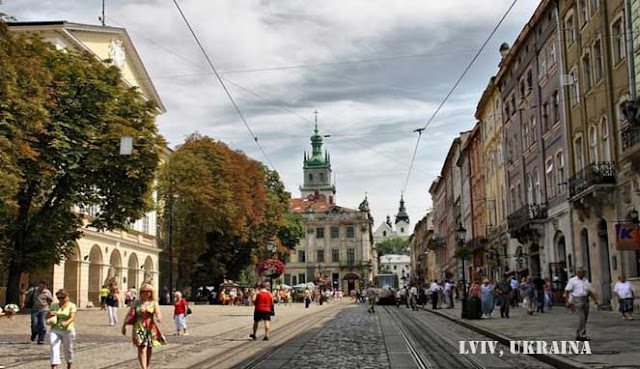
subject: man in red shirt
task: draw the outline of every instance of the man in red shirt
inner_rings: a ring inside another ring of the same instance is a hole
[[[266,285],[262,283],[258,292],[255,296],[254,301],[255,310],[254,311],[254,317],[253,332],[250,336],[254,341],[256,338],[256,333],[260,321],[264,321],[265,332],[265,336],[263,340],[269,340],[270,321],[272,313],[273,305],[273,299],[271,293],[266,289]]]

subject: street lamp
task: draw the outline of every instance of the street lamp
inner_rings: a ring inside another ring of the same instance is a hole
[[[468,299],[466,284],[465,268],[466,270],[465,262],[465,258],[464,253],[461,258],[462,260],[462,274],[463,290],[463,294],[462,309],[461,318],[465,319],[468,315],[467,310],[467,297]],[[456,230],[458,239],[459,247],[464,247],[465,240],[466,234],[466,229],[460,224],[459,228]]]
[[[267,250],[269,253],[269,258],[272,258],[275,251],[275,244],[273,239],[270,239],[267,243]],[[272,293],[273,289],[273,277],[274,276],[270,275],[270,290]]]

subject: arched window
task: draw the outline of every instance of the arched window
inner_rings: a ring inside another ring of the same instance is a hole
[[[527,193],[526,200],[527,204],[532,204],[533,202],[533,180],[531,175],[528,175],[527,178]]]
[[[574,140],[575,165],[576,172],[577,171],[581,170],[584,168],[584,164],[583,149],[582,137],[579,137]]]
[[[606,162],[610,162],[611,160],[610,140],[609,133],[608,124],[606,118],[603,118],[601,122],[600,133],[601,131],[602,147],[602,156],[603,156],[602,160]]]
[[[598,146],[597,148],[598,140],[598,134],[597,129],[595,126],[591,126],[589,130],[589,159],[591,163],[597,163],[598,161]]]
[[[310,172],[308,176],[309,182],[312,182],[313,180],[313,174],[311,173]]]
[[[324,173],[320,173],[320,182],[323,183],[324,183],[325,179]]]

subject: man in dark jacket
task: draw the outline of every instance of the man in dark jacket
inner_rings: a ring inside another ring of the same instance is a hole
[[[511,302],[510,299],[512,290],[508,276],[504,275],[501,282],[496,286],[497,293],[500,297],[500,313],[502,318],[509,318],[509,314]]]

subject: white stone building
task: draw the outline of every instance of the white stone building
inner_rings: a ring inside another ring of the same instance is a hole
[[[398,275],[398,280],[399,286],[408,286],[410,282],[411,274],[410,275],[411,260],[410,256],[406,255],[399,255],[389,254],[380,256],[379,267],[379,273],[390,273]]]
[[[395,221],[392,225],[391,216],[387,216],[386,221],[381,224],[374,232],[374,246],[385,240],[397,237],[407,238],[411,235],[412,231],[409,217],[407,213],[403,196],[401,196],[398,212],[395,217]]]
[[[99,290],[103,284],[113,281],[124,291],[131,286],[138,286],[144,281],[149,282],[158,290],[158,266],[160,250],[157,245],[157,214],[153,210],[133,224],[130,229],[110,232],[99,232],[90,228],[83,227],[83,236],[77,241],[74,254],[66,260],[43,271],[23,276],[23,285],[43,279],[49,283],[53,291],[63,287],[69,292],[71,300],[81,307],[85,307],[90,300],[95,306],[99,301]],[[158,115],[166,111],[134,46],[125,29],[119,28],[71,23],[64,21],[48,21],[46,22],[17,22],[9,23],[9,29],[13,32],[39,32],[44,39],[53,44],[59,49],[80,50],[87,51],[106,64],[110,63],[119,67],[126,85],[139,88],[144,98],[155,102]],[[96,209],[79,209],[75,209],[85,216],[84,225],[89,222]],[[152,197],[157,201],[157,193]]]

